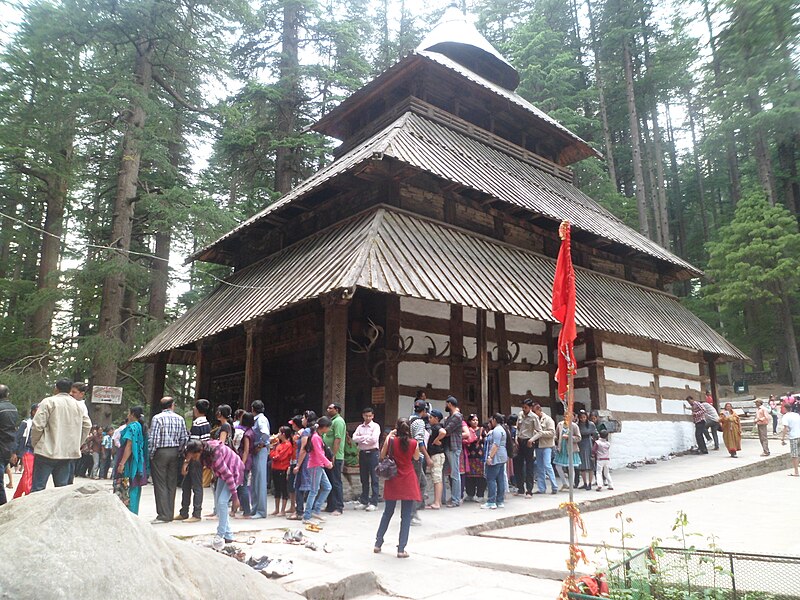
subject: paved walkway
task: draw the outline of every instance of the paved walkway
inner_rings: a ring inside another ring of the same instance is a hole
[[[567,493],[528,498],[508,497],[505,509],[493,511],[480,510],[477,504],[466,504],[459,508],[423,512],[423,526],[411,528],[408,560],[398,560],[392,551],[399,527],[399,510],[389,528],[383,554],[373,554],[372,549],[381,511],[369,513],[348,508],[341,517],[328,517],[322,532],[305,534],[317,543],[318,550],[285,544],[280,539],[287,528],[298,528],[299,522],[273,517],[261,520],[233,520],[237,540],[255,536],[257,543],[246,548],[253,553],[294,559],[295,574],[281,580],[286,588],[316,599],[352,597],[374,592],[376,583],[393,595],[410,598],[480,598],[500,588],[505,598],[556,597],[559,583],[546,579],[562,572],[567,547],[563,546],[569,531],[557,505],[567,500]],[[683,456],[634,469],[619,469],[613,472],[615,491],[575,491],[576,502],[585,503],[582,509],[591,536],[585,541],[615,543],[599,533],[608,529],[618,508],[609,508],[615,504],[630,504],[634,530],[641,525],[634,546],[656,534],[664,537],[674,521],[676,506],[683,506],[695,530],[709,534],[721,531],[721,524],[748,522],[758,513],[757,543],[745,536],[729,539],[738,549],[767,548],[776,553],[768,538],[782,534],[787,541],[786,551],[800,553],[800,549],[789,544],[791,532],[772,529],[777,516],[767,512],[767,504],[779,494],[800,493],[800,480],[786,476],[784,449],[773,440],[773,457],[760,458],[760,446],[756,440],[744,440],[740,458],[731,460],[723,450],[704,456]],[[176,522],[155,526],[160,533],[201,542],[211,540],[217,521],[205,520],[191,524]],[[152,486],[143,490],[140,517],[149,521],[155,517]],[[689,492],[663,505],[661,498],[682,492]],[[209,492],[204,503],[204,513],[210,512],[213,498]],[[693,490],[736,480],[740,481],[699,492]],[[742,480],[778,469],[773,475]]]

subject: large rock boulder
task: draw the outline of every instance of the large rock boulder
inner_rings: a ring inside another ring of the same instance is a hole
[[[151,600],[202,599],[212,600],[241,596],[250,598],[295,599],[300,598],[244,564],[209,549],[162,535],[150,524],[129,512],[107,489],[95,484],[50,489],[10,502],[0,508],[0,541],[3,549],[0,558],[0,598],[19,600],[138,598]]]

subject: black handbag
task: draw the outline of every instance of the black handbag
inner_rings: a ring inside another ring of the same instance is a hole
[[[379,462],[376,469],[378,477],[384,479],[389,480],[396,476],[398,471],[396,463],[392,455],[392,450],[393,444],[390,440],[388,455]]]

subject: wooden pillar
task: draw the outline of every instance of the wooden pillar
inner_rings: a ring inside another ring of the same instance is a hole
[[[480,393],[480,397],[479,401],[481,422],[487,422],[489,417],[488,378],[488,371],[489,367],[486,347],[487,343],[487,315],[486,310],[478,308],[476,322],[476,339],[477,353],[476,358],[478,370],[478,377]]]
[[[165,382],[167,370],[167,359],[166,354],[162,353],[157,356],[156,361],[148,366],[152,369],[149,381],[149,389],[145,389],[145,397],[149,398],[150,410],[150,416],[160,413],[160,399],[164,396],[165,388]]]
[[[704,357],[706,359],[709,379],[709,385],[714,403],[715,407],[719,408],[719,403],[717,385],[716,356],[709,354],[705,354]],[[700,391],[704,394],[705,390]]]
[[[262,387],[263,353],[263,321],[257,320],[245,323],[246,339],[245,376],[244,383],[244,409],[249,411],[253,401],[261,399]]]
[[[398,362],[394,360],[384,362],[385,376],[384,380],[385,392],[385,398],[384,412],[385,426],[393,427],[399,416],[399,395]],[[385,337],[386,349],[390,352],[397,352],[399,348],[400,323],[401,319],[400,297],[391,295],[386,297],[386,320]]]
[[[662,414],[662,397],[660,389],[660,381],[659,374],[660,370],[659,365],[659,345],[657,341],[651,339],[651,349],[652,365],[654,370],[653,381],[653,390],[656,403],[656,414]]]
[[[509,415],[511,411],[510,386],[510,367],[507,334],[505,324],[505,315],[501,313],[495,313],[495,323],[496,341],[498,348],[498,384],[500,399],[500,409],[503,414]]]
[[[460,401],[465,400],[464,377],[463,334],[463,307],[451,304],[450,309],[450,324],[449,328],[450,340],[450,393]]]
[[[556,406],[562,402],[558,397],[558,387],[555,378],[558,362],[557,347],[557,339],[555,336],[555,324],[548,322],[545,328],[545,333],[547,345],[547,358],[549,382],[549,404],[551,411],[551,416],[555,419],[556,411]]]
[[[604,364],[602,349],[602,333],[596,330],[586,330],[586,360],[584,364],[588,367],[592,408],[602,410],[607,409],[607,402],[605,389]]]
[[[211,345],[209,340],[203,340],[196,343],[197,352],[196,353],[196,373],[195,400],[203,398],[208,399],[211,385]]]
[[[343,299],[341,294],[334,293],[323,298],[324,316],[324,349],[323,382],[323,410],[329,403],[339,403],[342,408],[342,416],[345,412],[346,372],[347,335],[348,321],[348,305],[349,299]]]

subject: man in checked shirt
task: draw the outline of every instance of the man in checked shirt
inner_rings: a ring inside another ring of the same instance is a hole
[[[175,500],[178,476],[181,462],[180,449],[188,439],[189,435],[183,418],[174,412],[174,398],[165,396],[161,401],[161,412],[152,418],[148,441],[157,513],[157,518],[151,522],[155,524],[173,521],[174,516]]]

